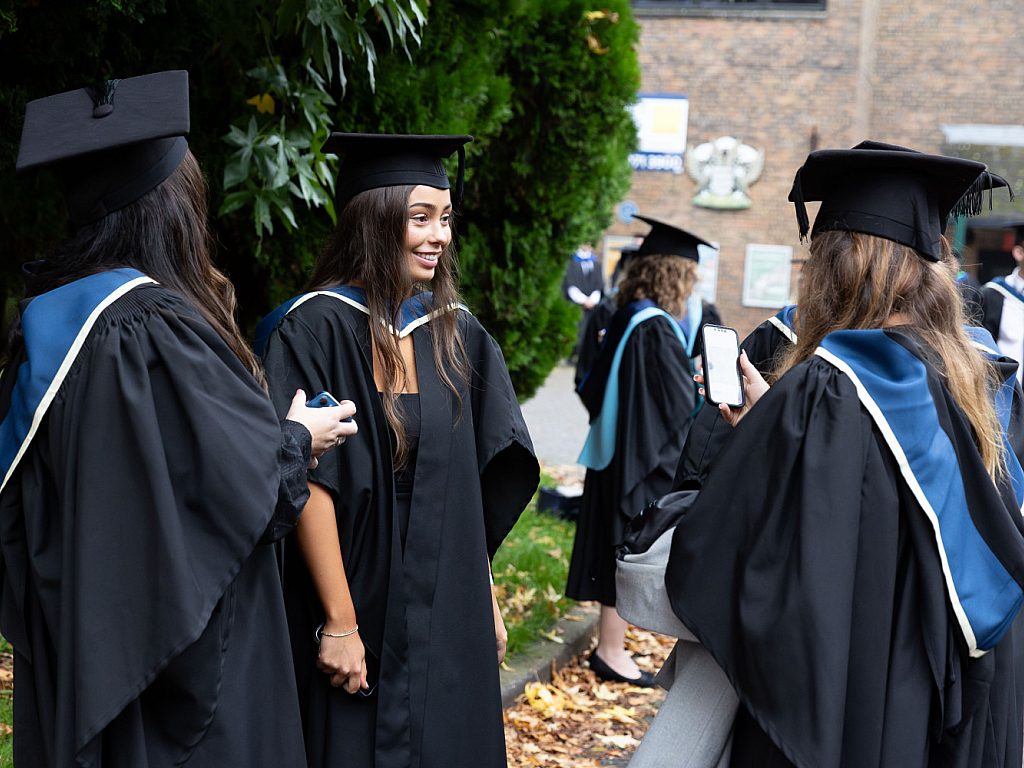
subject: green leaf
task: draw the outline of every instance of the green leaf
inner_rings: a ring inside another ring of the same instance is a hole
[[[268,203],[266,199],[262,196],[256,196],[254,199],[254,220],[257,237],[262,238],[264,228],[270,236],[273,234],[273,224]]]
[[[227,190],[243,182],[248,179],[250,170],[250,164],[243,155],[239,153],[233,156],[225,166],[223,178],[223,188]]]
[[[225,216],[241,208],[247,204],[252,197],[252,192],[248,190],[242,190],[228,194],[224,199],[218,211],[218,216]]]

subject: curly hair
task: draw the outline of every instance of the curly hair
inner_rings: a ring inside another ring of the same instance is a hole
[[[685,305],[698,279],[697,263],[691,259],[675,255],[663,255],[654,254],[632,258],[626,265],[617,296],[617,302],[620,307],[640,299],[649,299],[674,317],[681,317],[685,310]]]

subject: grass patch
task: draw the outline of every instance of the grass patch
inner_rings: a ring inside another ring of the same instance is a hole
[[[536,510],[536,498],[523,514],[498,551],[492,565],[499,599],[509,636],[508,651],[510,656],[540,638],[573,603],[564,593],[575,530],[575,524]],[[549,478],[542,478],[542,485],[553,485]]]
[[[0,687],[0,768],[7,768],[13,764],[13,682],[5,680]],[[6,639],[0,636],[0,656],[3,660],[3,669],[11,670],[13,649]]]

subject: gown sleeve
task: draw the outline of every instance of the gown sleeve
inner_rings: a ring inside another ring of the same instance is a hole
[[[284,419],[296,390],[301,388],[311,397],[318,392],[340,386],[330,371],[334,355],[328,355],[317,335],[330,337],[346,331],[343,325],[325,322],[320,314],[311,314],[315,328],[307,324],[306,317],[292,313],[281,322],[268,339],[263,360],[273,404],[280,418]],[[336,497],[340,492],[337,467],[341,452],[334,448],[319,458],[317,469],[301,472],[303,486],[307,479],[324,487]],[[333,391],[338,400],[352,397],[353,393],[346,391]],[[331,348],[338,350],[352,345],[336,340]],[[287,504],[286,491],[282,488],[282,503]],[[355,420],[362,421],[368,415],[359,413]],[[308,496],[308,490],[301,500],[303,506]]]
[[[460,323],[471,366],[470,387],[483,503],[488,554],[491,558],[531,499],[538,485],[540,468],[500,347],[470,314],[462,313],[466,322]]]
[[[278,462],[280,478],[277,504],[272,518],[262,538],[262,543],[269,543],[282,539],[295,528],[299,517],[309,497],[308,480],[308,469],[311,459],[312,437],[308,430],[301,424],[285,419],[281,424],[281,442],[278,454]]]
[[[73,711],[75,748],[81,749],[203,633],[217,605],[266,530],[278,496],[278,453],[282,434],[269,402],[252,376],[208,324],[181,303],[156,301],[137,313],[95,329],[51,407],[45,433],[57,494],[55,519],[27,519],[27,535],[43,603],[61,606],[52,641],[72,687],[62,704]],[[145,301],[142,288],[138,296],[121,302]],[[60,597],[47,593],[59,582]]]

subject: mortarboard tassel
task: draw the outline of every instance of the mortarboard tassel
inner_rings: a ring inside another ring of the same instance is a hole
[[[801,168],[796,173],[791,194],[795,208],[799,229],[801,242],[805,239],[808,233],[810,227],[801,185]]]
[[[458,154],[458,165],[454,205],[460,205],[463,199],[464,187],[465,163],[465,147],[460,145],[457,150]]]
[[[983,172],[971,185],[965,193],[957,202],[951,211],[952,216],[976,216],[983,210],[984,191],[987,187],[990,191],[989,202],[991,207],[991,182],[987,173]]]
[[[113,101],[114,95],[120,81],[119,79],[105,80],[101,85],[87,89],[94,103],[93,118],[100,118],[105,117],[114,111]]]

